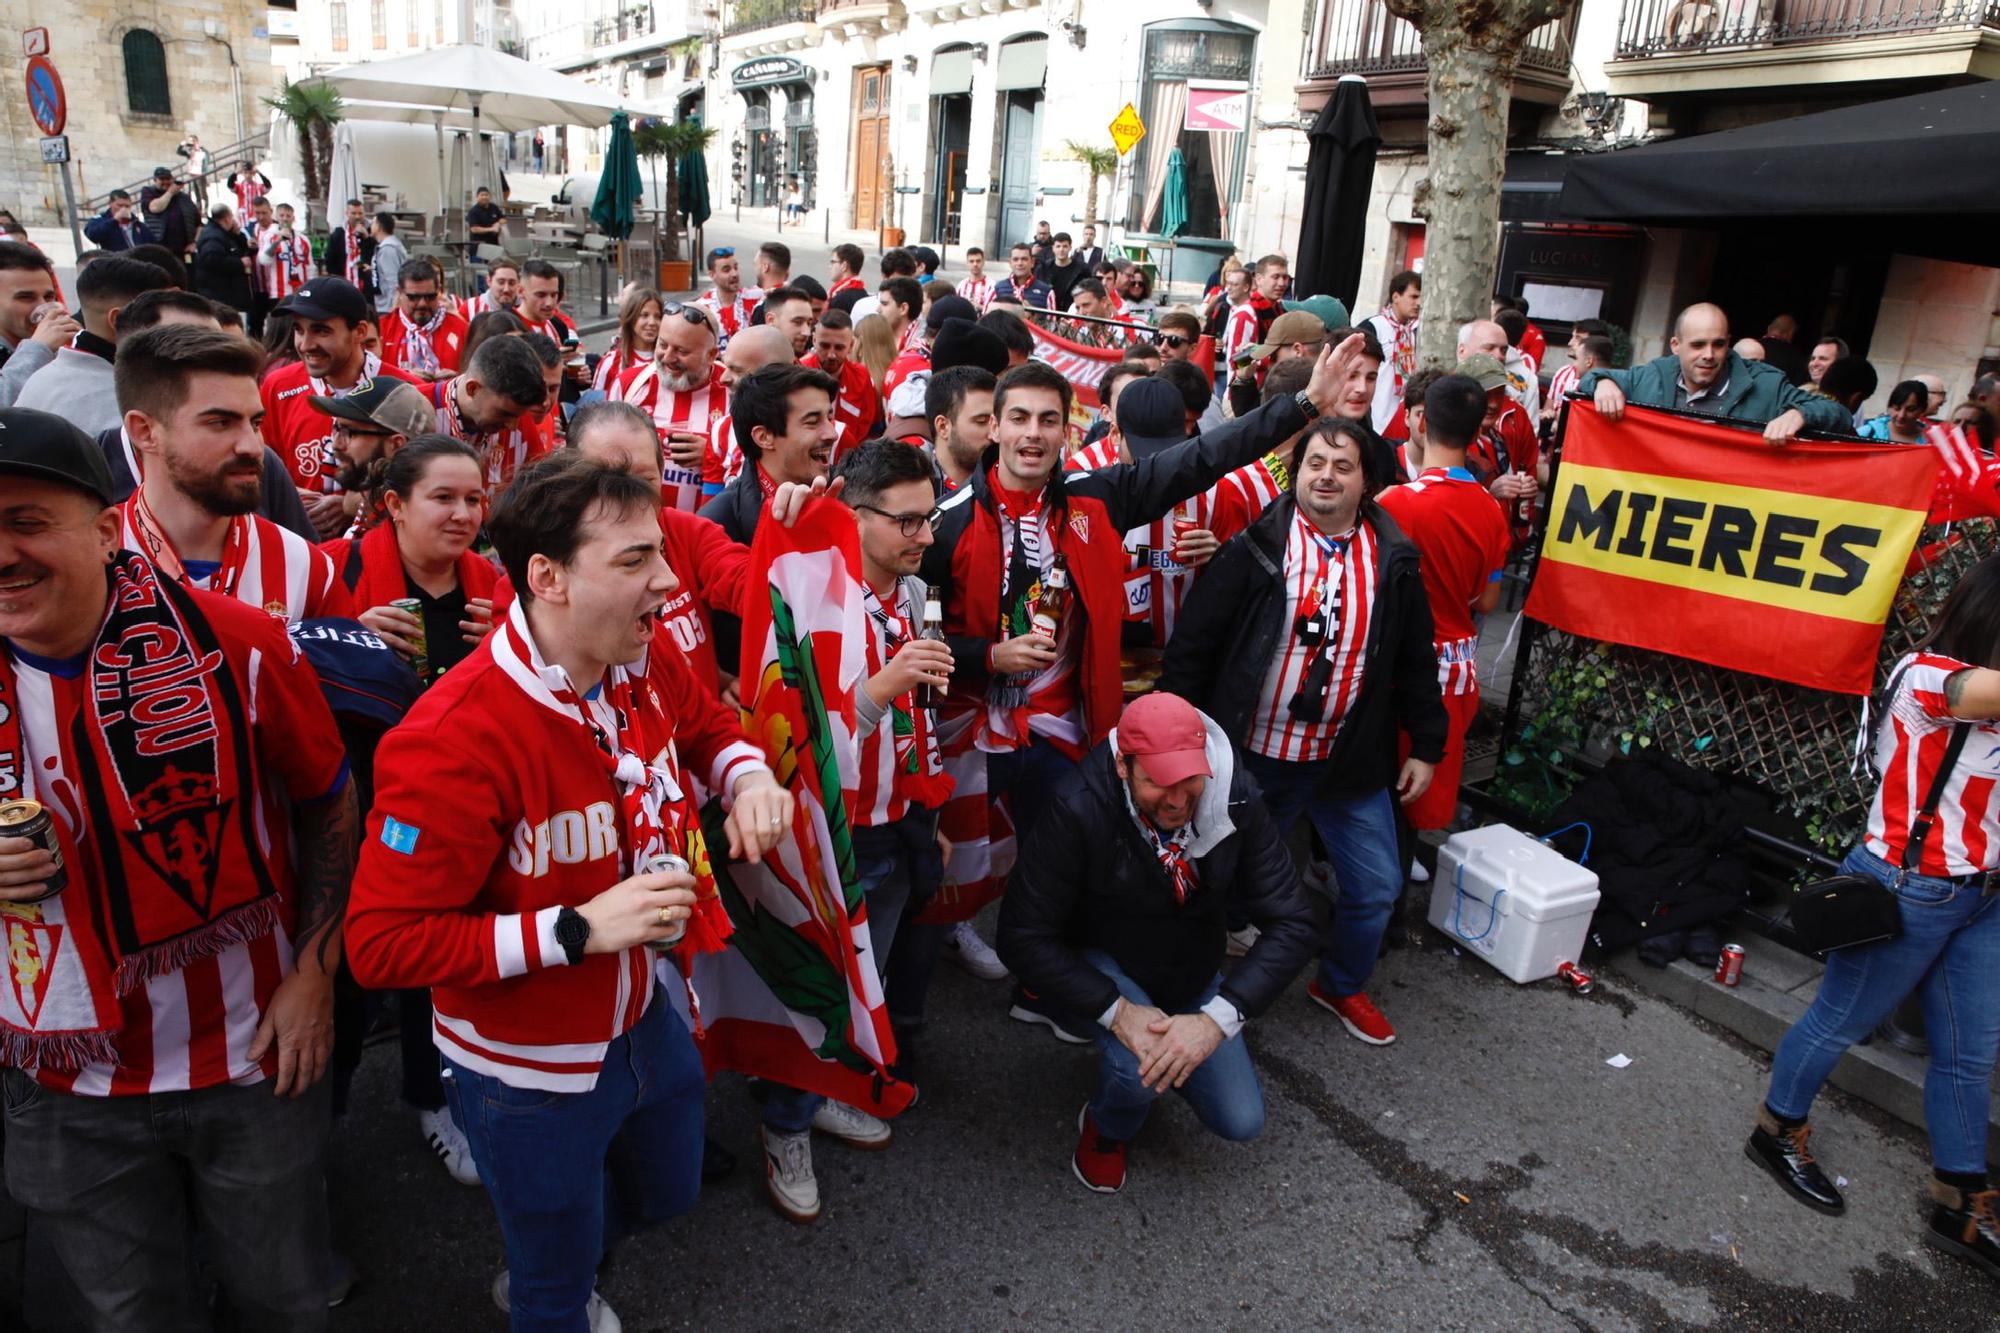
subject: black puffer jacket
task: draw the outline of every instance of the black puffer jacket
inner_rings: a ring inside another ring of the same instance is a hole
[[[1321,789],[1332,794],[1364,794],[1393,784],[1398,770],[1398,728],[1411,735],[1413,757],[1435,764],[1443,756],[1447,733],[1432,639],[1433,624],[1421,578],[1418,551],[1385,511],[1369,500],[1360,513],[1377,537],[1377,593],[1369,626],[1362,688],[1341,726],[1332,754],[1325,763]],[[1224,546],[1189,592],[1166,650],[1158,688],[1190,700],[1239,743],[1245,735],[1268,667],[1277,653],[1285,627],[1284,554],[1297,506],[1291,495],[1276,499],[1252,525]]]
[[[1129,808],[1112,756],[1117,733],[1094,747],[1060,785],[1022,848],[1002,904],[997,950],[1023,984],[1081,1019],[1094,1020],[1118,998],[1117,986],[1082,957],[1084,949],[1102,949],[1168,1013],[1188,1010],[1222,967],[1229,910],[1232,906],[1262,931],[1251,951],[1230,970],[1219,991],[1247,1017],[1263,1013],[1304,966],[1315,948],[1316,928],[1295,867],[1251,777],[1237,764],[1229,741],[1209,720],[1207,754],[1213,773],[1195,818],[1196,835],[1190,849],[1200,886],[1183,905]]]

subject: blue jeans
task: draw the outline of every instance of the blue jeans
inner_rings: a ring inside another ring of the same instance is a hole
[[[1179,1090],[1206,1128],[1227,1140],[1246,1141],[1258,1136],[1264,1123],[1264,1103],[1260,1084],[1251,1063],[1247,1047],[1240,1035],[1221,1042]],[[1089,1104],[1089,1116],[1104,1137],[1127,1142],[1138,1135],[1160,1093],[1146,1088],[1140,1080],[1140,1060],[1108,1029],[1093,1023],[1099,1055],[1098,1087]],[[1085,950],[1084,959],[1113,981],[1126,1001],[1143,1005],[1153,1004],[1145,992],[1102,950]],[[1222,978],[1219,973],[1199,998],[1181,1012],[1195,1012],[1217,993]]]
[[[1925,1082],[1925,1114],[1934,1167],[1942,1171],[1984,1173],[1993,1070],[2000,1045],[2000,896],[1914,873],[1897,885],[1898,869],[1857,845],[1841,864],[1842,873],[1870,876],[1892,889],[1899,899],[1904,933],[1897,939],[1832,952],[1813,1003],[1778,1044],[1767,1103],[1778,1115],[1804,1119],[1820,1089],[1849,1046],[1870,1033],[1913,991],[1920,993],[1930,1053]]]
[[[926,873],[915,861],[908,838],[929,837],[934,817],[931,811],[919,809],[892,825],[851,830],[858,873],[867,907],[871,951],[879,980],[885,977],[901,917],[911,898],[914,878]],[[826,1098],[820,1094],[775,1083],[768,1087],[762,1109],[762,1123],[774,1132],[803,1133]]]
[[[1383,937],[1403,884],[1404,868],[1400,858],[1394,801],[1386,788],[1358,797],[1318,796],[1317,789],[1326,769],[1323,763],[1278,761],[1245,752],[1243,763],[1261,787],[1268,810],[1281,834],[1287,834],[1301,813],[1308,814],[1331,858],[1339,889],[1324,938],[1317,978],[1321,988],[1340,998],[1363,991],[1379,957]]]
[[[600,1261],[618,1236],[692,1209],[699,1191],[703,1146],[704,1069],[687,1030],[664,995],[656,995],[638,1024],[610,1044],[596,1086],[586,1093],[567,1093],[515,1087],[447,1060],[446,1091],[500,1222],[509,1274],[512,1328],[515,1333],[585,1333],[587,1305]]]

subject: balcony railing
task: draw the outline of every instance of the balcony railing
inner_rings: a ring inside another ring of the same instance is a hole
[[[1625,0],[1616,54],[1620,58],[1699,53],[1798,44],[1827,43],[1860,37],[2000,29],[2000,6],[1983,0]]]
[[[1379,0],[1321,0],[1306,48],[1306,80],[1328,80],[1352,73],[1360,75],[1421,72],[1426,68],[1420,33],[1407,22],[1392,15]],[[1537,27],[1529,36],[1519,60],[1520,68],[1560,75],[1568,71],[1575,25],[1574,9],[1569,16]]]
[[[812,22],[815,16],[816,0],[735,0],[729,6],[723,29],[725,36],[760,30],[794,22]]]

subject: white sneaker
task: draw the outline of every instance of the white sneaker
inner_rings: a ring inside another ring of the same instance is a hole
[[[1227,931],[1225,950],[1228,957],[1241,957],[1246,955],[1258,940],[1260,932],[1253,924],[1240,930]]]
[[[995,952],[980,936],[970,921],[964,921],[956,924],[943,943],[944,954],[977,979],[990,981],[1005,979],[1010,974]]]
[[[845,1103],[830,1099],[822,1103],[813,1118],[811,1127],[852,1147],[863,1150],[878,1150],[887,1148],[892,1138],[892,1127],[883,1120]]]
[[[589,1333],[622,1333],[622,1322],[602,1296],[593,1289],[586,1308]],[[504,1269],[491,1285],[490,1294],[497,1307],[504,1313],[511,1313],[510,1296],[510,1274]]]
[[[1409,864],[1408,876],[1411,882],[1422,884],[1430,882],[1431,877],[1430,873],[1417,858],[1413,856]]]
[[[792,1134],[775,1132],[767,1127],[759,1127],[767,1165],[767,1192],[774,1206],[787,1219],[797,1223],[809,1223],[817,1219],[821,1208],[812,1161],[810,1130]]]
[[[420,1111],[420,1126],[427,1144],[453,1179],[463,1185],[479,1185],[481,1181],[467,1139],[455,1123],[448,1108]]]

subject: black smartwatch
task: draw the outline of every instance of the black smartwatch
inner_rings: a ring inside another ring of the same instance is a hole
[[[1316,421],[1322,414],[1320,409],[1310,398],[1307,390],[1302,389],[1295,396],[1294,400],[1304,414],[1308,422]]]
[[[585,955],[585,947],[591,933],[589,921],[573,908],[563,907],[559,912],[553,928],[555,939],[562,948],[570,965],[580,964]]]

